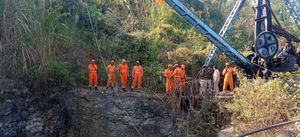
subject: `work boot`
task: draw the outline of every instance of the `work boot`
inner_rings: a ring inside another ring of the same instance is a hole
[[[89,90],[92,90],[92,87],[89,87]]]
[[[105,88],[108,89],[108,87]]]
[[[110,88],[113,89],[113,86]]]
[[[133,92],[133,88],[131,88],[131,92]]]
[[[122,88],[124,92],[126,92],[125,88]]]
[[[97,86],[95,86],[95,90],[98,90]]]

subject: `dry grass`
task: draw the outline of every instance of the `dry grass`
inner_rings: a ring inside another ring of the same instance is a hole
[[[237,133],[243,133],[247,132],[279,123],[291,120],[298,116],[300,92],[299,87],[299,82],[295,76],[294,81],[292,75],[281,75],[280,79],[276,78],[267,82],[263,79],[258,78],[250,81],[246,78],[242,78],[241,82],[240,87],[236,89],[237,93],[234,95],[233,103],[229,103],[225,106],[233,111],[232,119],[232,123]],[[276,128],[253,135],[254,136],[273,136],[277,129]]]

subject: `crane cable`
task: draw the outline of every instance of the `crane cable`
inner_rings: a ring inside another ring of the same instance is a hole
[[[143,137],[141,133],[139,131],[135,125],[132,118],[127,111],[124,105],[117,92],[115,89],[115,87],[116,86],[112,85],[114,93],[115,93],[124,111],[129,118],[133,125],[133,126],[139,135],[141,137]],[[93,33],[95,41],[96,41],[96,43],[100,56],[102,63],[105,64],[103,56],[101,51],[100,46],[98,42],[97,35],[96,37],[95,33]],[[86,7],[89,18],[90,23],[92,30],[93,32],[94,30],[94,29],[90,14],[88,7],[88,4],[86,4]],[[113,80],[109,79],[111,83],[113,82],[111,81]],[[108,75],[109,75],[108,71],[107,74]]]
[[[77,107],[76,105],[77,113],[77,136],[79,137],[80,135],[80,128],[79,113],[79,83],[77,78],[76,83],[76,91],[77,89],[76,94],[77,94],[76,99]],[[77,0],[72,1],[74,2],[73,4],[73,8],[75,12],[75,24],[74,22],[75,30],[75,46],[77,49],[78,44],[77,46],[77,24],[78,20],[77,9],[75,8],[77,4],[76,1]],[[78,62],[78,54],[79,53],[75,54],[76,58],[76,70],[77,72],[79,67]]]

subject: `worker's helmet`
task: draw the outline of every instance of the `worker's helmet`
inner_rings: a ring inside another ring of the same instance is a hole
[[[175,64],[174,67],[179,67],[179,65],[177,64]]]
[[[168,64],[168,67],[174,67],[170,64]]]
[[[126,64],[126,60],[124,59],[122,59],[123,64],[125,62]]]
[[[181,68],[183,68],[184,70],[185,66],[184,63],[183,65],[182,63]]]
[[[224,65],[229,66],[230,64],[228,62]]]

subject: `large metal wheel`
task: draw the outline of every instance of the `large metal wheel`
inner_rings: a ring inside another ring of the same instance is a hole
[[[273,58],[276,54],[278,50],[278,41],[276,37],[273,33],[269,32],[261,32],[256,39],[254,49],[258,56],[262,58],[267,60]]]

